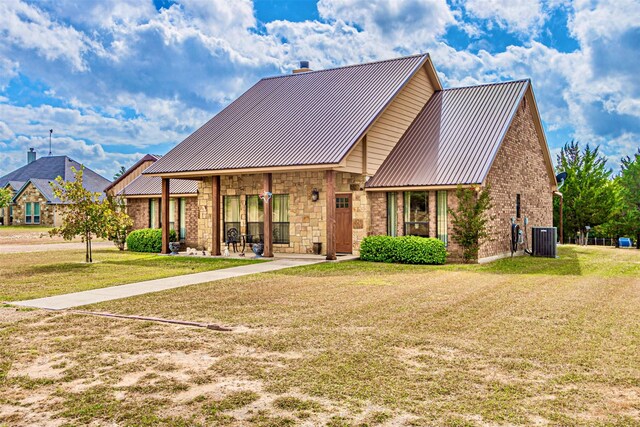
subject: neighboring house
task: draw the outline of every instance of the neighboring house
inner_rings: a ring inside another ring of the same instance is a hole
[[[71,181],[75,179],[72,167],[77,170],[81,169],[82,165],[66,156],[50,156],[36,159],[36,152],[32,149],[28,152],[26,165],[0,178],[0,187],[9,188],[13,194],[12,204],[8,208],[0,209],[0,222],[4,225],[31,225],[60,226],[62,219],[58,207],[63,203],[54,195],[50,184],[59,176],[66,181]],[[90,169],[85,167],[83,177],[83,186],[90,191],[102,193],[110,181]]]
[[[492,185],[492,206],[489,230],[491,237],[480,249],[481,261],[509,254],[510,222],[512,217],[522,225],[526,216],[530,226],[552,226],[552,196],[557,187],[551,160],[530,82],[526,80],[454,89],[443,89],[428,54],[318,71],[298,70],[294,74],[263,79],[142,173],[161,178],[165,195],[175,179],[190,179],[199,184],[198,245],[218,254],[229,228],[236,228],[242,234],[263,236],[266,257],[274,252],[310,253],[319,245],[330,260],[340,252],[358,254],[363,237],[374,234],[431,236],[442,239],[455,259],[461,251],[451,237],[450,208],[455,208],[457,185],[469,187]],[[273,195],[264,205],[258,195]],[[168,206],[163,205],[163,215],[169,215]]]
[[[133,229],[154,228],[160,228],[162,223],[160,214],[161,178],[142,175],[143,171],[153,164],[161,156],[147,154],[104,190],[109,194],[125,197],[127,212],[134,222]],[[170,229],[176,230],[181,241],[187,246],[194,247],[198,246],[198,206],[197,202],[198,186],[195,180],[171,180],[171,192],[169,218]]]

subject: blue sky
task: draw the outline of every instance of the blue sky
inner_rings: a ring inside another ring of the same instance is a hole
[[[290,72],[300,60],[309,60],[314,70],[429,51],[445,87],[527,78],[531,78],[552,154],[571,139],[600,146],[616,170],[621,156],[635,152],[640,145],[640,2],[636,0],[467,0],[316,0],[83,0],[1,0],[0,5],[0,177],[25,163],[28,147],[35,147],[40,156],[48,152],[49,129],[53,129],[53,154],[67,154],[110,178],[120,165],[129,166],[146,153],[164,154],[262,77]]]

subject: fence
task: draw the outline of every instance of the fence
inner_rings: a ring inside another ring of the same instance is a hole
[[[587,245],[594,246],[616,246],[616,239],[612,238],[599,238],[587,238]],[[580,244],[580,239],[573,237],[569,237],[565,239],[565,243],[570,244]]]

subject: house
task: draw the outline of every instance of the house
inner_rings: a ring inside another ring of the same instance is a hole
[[[59,176],[66,181],[74,180],[75,178],[72,168],[78,170],[82,168],[81,164],[66,156],[50,156],[37,159],[35,150],[31,148],[27,155],[27,164],[20,168],[0,178],[0,188],[9,188],[13,194],[12,204],[7,208],[0,209],[0,223],[4,225],[29,225],[60,226],[62,220],[57,208],[63,203],[54,195],[50,184]],[[83,177],[83,186],[90,191],[102,193],[110,181],[85,166]]]
[[[160,214],[161,178],[144,175],[141,173],[158,160],[161,156],[147,154],[113,182],[105,190],[108,194],[123,197],[126,202],[127,214],[133,219],[133,229],[154,228],[160,228],[162,224],[162,219]],[[169,212],[169,228],[178,232],[180,241],[187,246],[194,247],[198,246],[198,186],[197,181],[176,179],[171,181]]]
[[[337,253],[359,253],[360,243],[365,236],[375,234],[432,236],[442,239],[455,259],[461,252],[453,238],[449,210],[456,207],[455,188],[491,185],[492,201],[490,239],[480,248],[480,262],[509,254],[511,217],[522,226],[525,216],[531,226],[552,226],[552,198],[557,186],[549,153],[530,80],[524,80],[444,90],[428,54],[317,71],[295,70],[294,74],[264,78],[143,172],[161,180],[163,202],[174,179],[194,180],[198,185],[198,244],[216,254],[230,229],[264,241],[264,256],[273,256],[273,252],[310,253],[318,249],[329,259],[335,259]],[[169,218],[169,206],[162,204],[162,216]]]

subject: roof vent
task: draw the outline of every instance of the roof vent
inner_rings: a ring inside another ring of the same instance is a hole
[[[309,61],[300,61],[299,64],[300,68],[298,69],[294,69],[293,72],[295,74],[299,73],[312,71],[309,67]]]
[[[35,148],[30,148],[27,154],[27,164],[30,164],[36,160],[36,153],[34,149]]]

